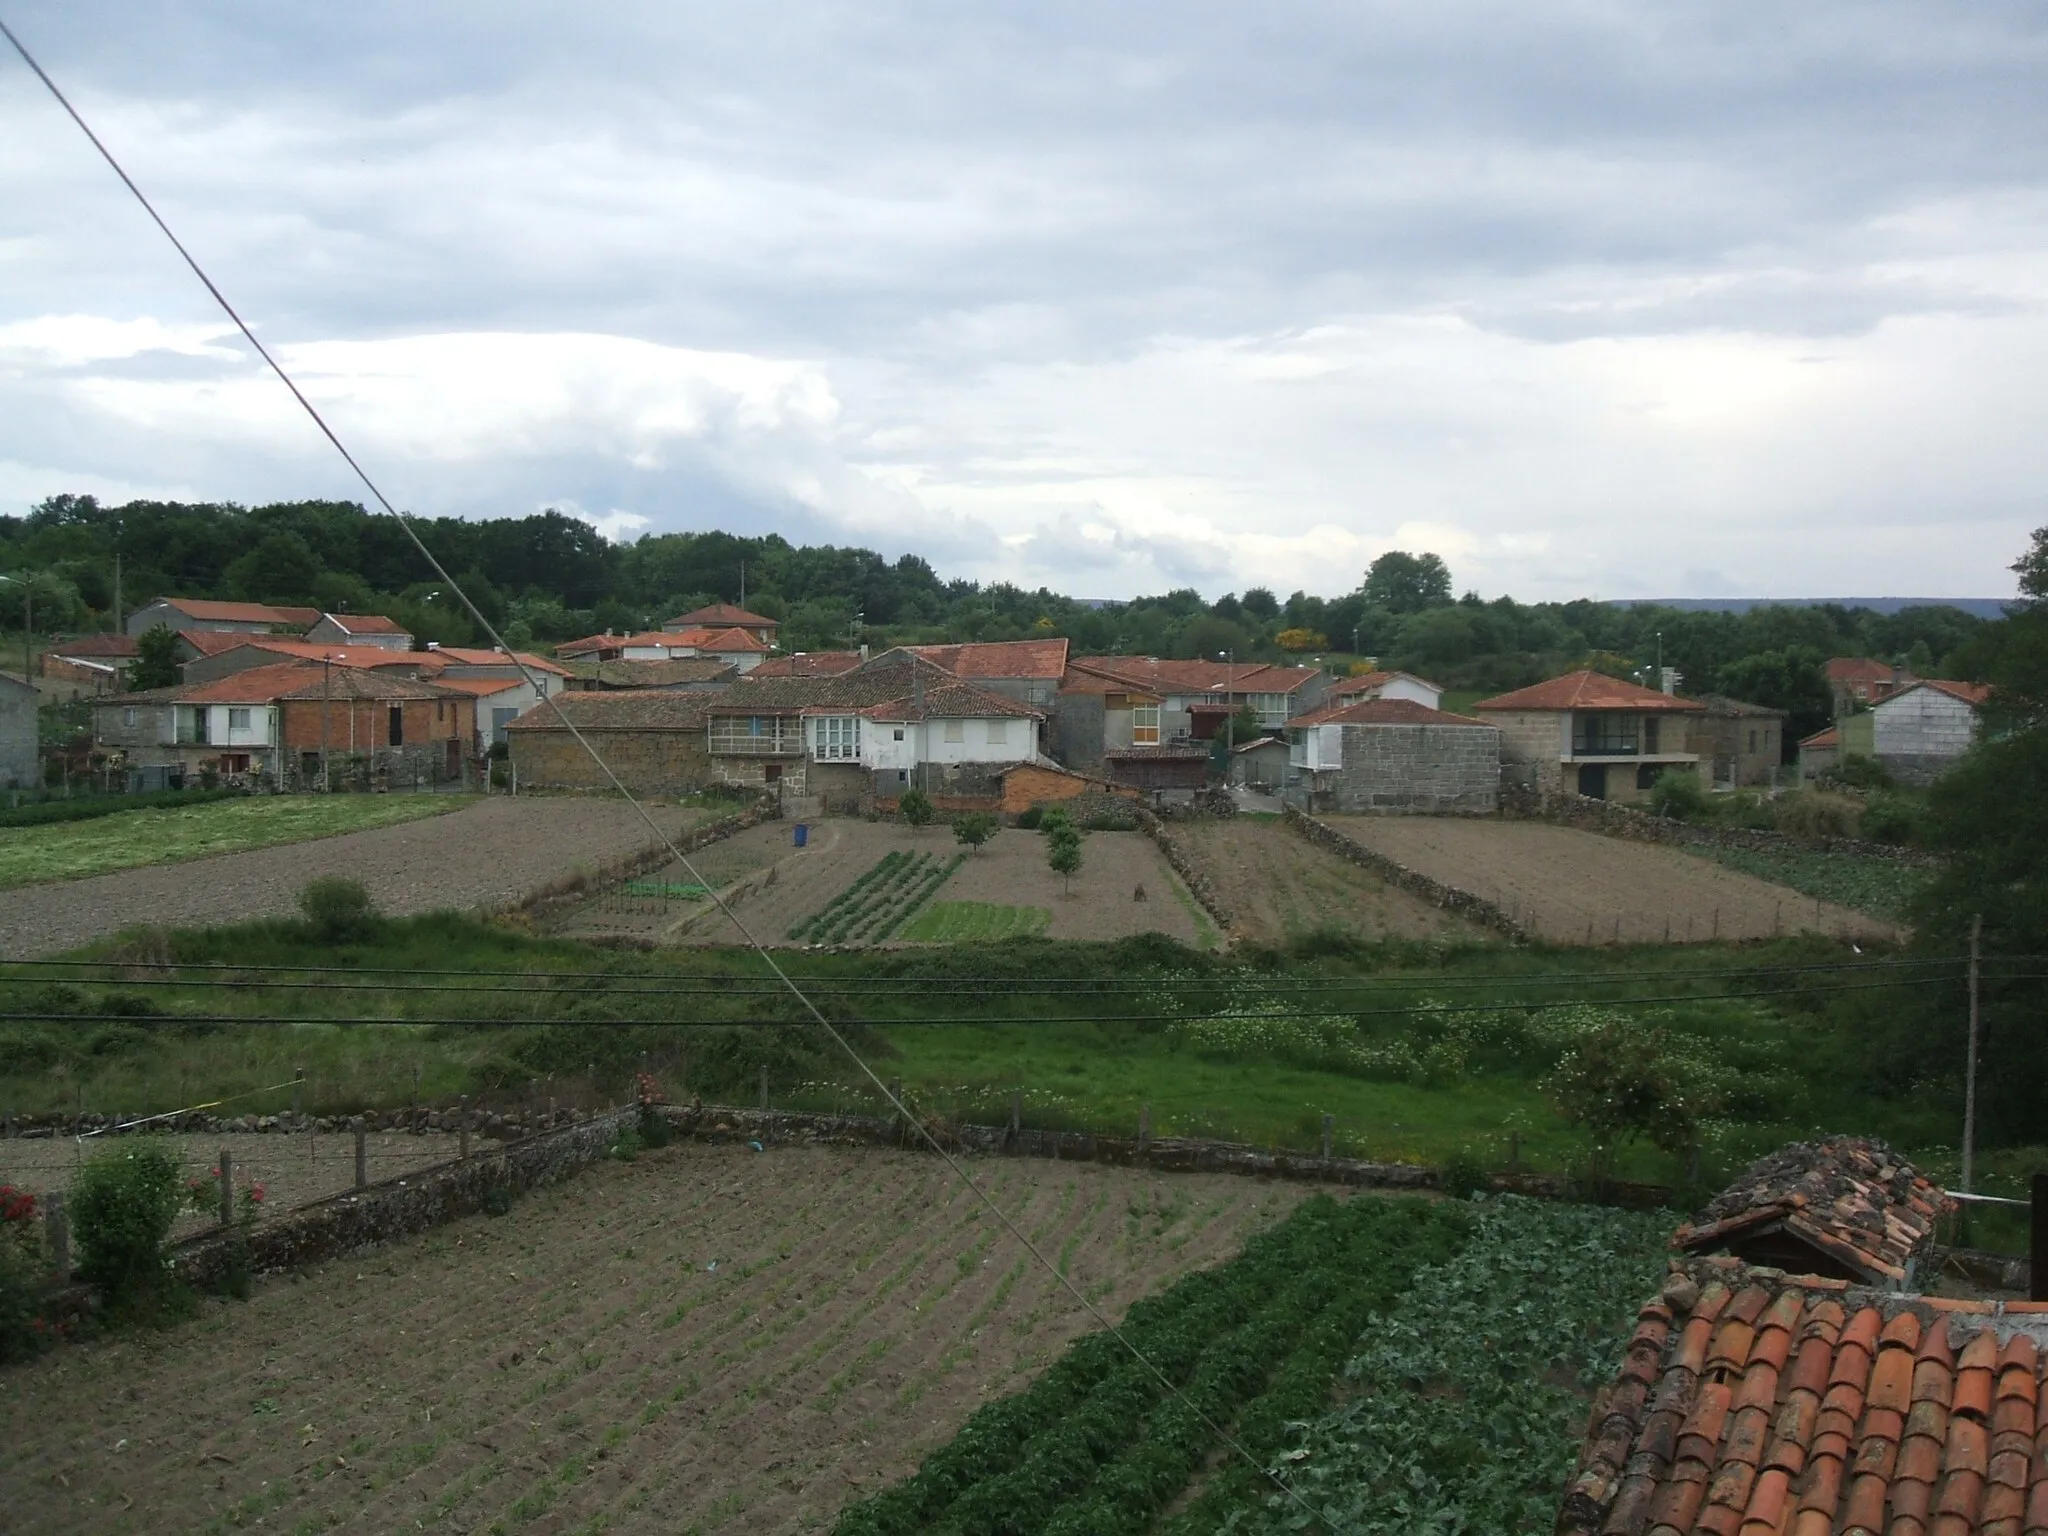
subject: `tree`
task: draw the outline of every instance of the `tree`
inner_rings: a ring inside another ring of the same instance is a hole
[[[1701,1116],[1714,1113],[1724,1097],[1707,1072],[1677,1053],[1665,1033],[1617,1015],[1591,1030],[1562,1057],[1547,1084],[1561,1115],[1572,1125],[1588,1130],[1601,1163],[1617,1143],[1643,1138],[1667,1153],[1680,1150],[1693,1140]]]
[[[2022,594],[2037,603],[2048,602],[2048,525],[2034,531],[2030,548],[2010,567],[2019,578],[2018,585]]]
[[[1368,605],[1395,613],[1409,613],[1451,602],[1451,573],[1444,561],[1434,553],[1415,554],[1391,549],[1375,559],[1366,573],[1363,590]]]
[[[1787,717],[1783,737],[1788,756],[1798,740],[1825,726],[1832,714],[1833,697],[1825,676],[1825,656],[1817,649],[1796,644],[1787,648],[1744,655],[1722,666],[1713,676],[1714,690],[1728,697],[1785,711]]]
[[[179,669],[176,634],[166,625],[158,624],[137,639],[138,656],[128,670],[128,687],[134,691],[176,686],[179,680]]]
[[[1050,868],[1064,877],[1066,891],[1070,894],[1072,877],[1082,866],[1081,835],[1070,826],[1059,829],[1048,837],[1047,857]]]
[[[1330,649],[1330,640],[1323,633],[1303,627],[1282,629],[1275,638],[1277,644],[1284,650],[1296,653]]]
[[[994,836],[1000,827],[995,815],[981,812],[959,815],[952,822],[955,839],[971,850],[976,850]]]
[[[1245,591],[1240,600],[1241,608],[1247,613],[1260,620],[1270,621],[1276,618],[1279,612],[1279,603],[1272,591],[1262,587],[1253,587]]]
[[[928,796],[919,788],[913,787],[906,790],[898,801],[898,811],[903,821],[914,829],[921,829],[934,819],[936,812]]]
[[[270,534],[261,538],[254,548],[228,566],[224,574],[225,585],[241,599],[262,603],[293,604],[308,602],[324,568],[304,538],[289,532]]]

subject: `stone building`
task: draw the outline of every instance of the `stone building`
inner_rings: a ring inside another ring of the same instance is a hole
[[[41,785],[36,691],[30,684],[11,674],[0,673],[0,788],[33,788]]]
[[[1943,680],[1925,680],[1910,683],[1880,699],[1866,711],[1849,715],[1839,722],[1842,757],[1872,757],[1899,781],[1925,785],[1945,771],[1975,742],[1979,729],[1979,713],[1989,694],[1988,686]]]
[[[1289,765],[1288,798],[1310,813],[1363,814],[1492,814],[1499,806],[1501,731],[1485,722],[1434,710],[1408,699],[1380,698],[1315,710],[1288,723]]]
[[[1689,743],[1690,722],[1705,713],[1701,704],[1585,669],[1474,704],[1477,717],[1499,728],[1501,760],[1529,787],[1544,795],[1569,794],[1626,802],[1646,799],[1659,775],[1673,771],[1698,773],[1699,757]]]
[[[506,727],[510,758],[520,786],[597,790],[612,788],[610,780],[568,728],[570,720],[625,785],[636,794],[671,796],[696,792],[712,780],[706,741],[706,712],[712,696],[696,692],[650,689],[644,690],[562,692],[533,706]]]
[[[1784,711],[1711,694],[1701,698],[1705,713],[1692,722],[1688,743],[1716,784],[1744,787],[1771,784],[1784,760]]]

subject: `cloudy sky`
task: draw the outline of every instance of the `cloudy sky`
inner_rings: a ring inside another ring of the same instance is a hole
[[[0,0],[5,15],[403,506],[481,517],[571,507],[612,533],[718,527],[921,552],[943,572],[1114,597],[1179,585],[1343,593],[1384,548],[1434,549],[1487,596],[2004,595],[2028,530],[2048,521],[2048,12],[2036,5],[1486,3],[834,3],[274,3]],[[247,501],[359,493],[24,67],[0,55],[0,511],[64,490]]]

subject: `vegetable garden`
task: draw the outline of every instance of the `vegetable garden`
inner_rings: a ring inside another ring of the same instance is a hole
[[[789,940],[817,944],[879,943],[889,937],[950,878],[967,856],[963,853],[943,861],[934,853],[891,850],[820,910],[789,928]]]

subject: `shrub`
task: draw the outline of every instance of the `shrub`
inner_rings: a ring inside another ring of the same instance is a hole
[[[1061,830],[1073,830],[1074,824],[1070,812],[1063,806],[1056,805],[1041,809],[1033,826],[1048,837],[1056,836]]]
[[[988,813],[977,812],[960,815],[952,823],[955,838],[970,849],[977,849],[995,835],[999,827],[996,817]]]
[[[1090,815],[1080,824],[1084,830],[1095,832],[1119,832],[1134,831],[1138,829],[1138,823],[1135,816],[1128,813],[1114,810],[1101,810]]]
[[[50,1340],[49,1326],[40,1314],[51,1286],[35,1195],[0,1183],[0,1364],[33,1356]]]
[[[1923,805],[1915,799],[1892,793],[1880,793],[1872,797],[1858,821],[1859,836],[1872,841],[1898,845],[1918,843],[1924,840],[1926,813]]]
[[[1853,789],[1874,790],[1894,788],[1896,782],[1888,770],[1874,758],[1860,755],[1846,757],[1822,777],[1823,781]]]
[[[1786,797],[1780,802],[1777,819],[1778,830],[1788,835],[1807,838],[1846,838],[1855,836],[1861,811],[1857,802],[1846,797],[1813,791],[1803,791]]]
[[[1670,769],[1659,774],[1651,788],[1650,807],[1655,815],[1669,819],[1683,821],[1697,818],[1707,809],[1707,796],[1697,772],[1683,769]]]
[[[124,1312],[147,1308],[165,1297],[170,1289],[170,1268],[164,1245],[186,1199],[179,1158],[168,1146],[151,1140],[105,1147],[82,1167],[73,1185],[69,1206],[80,1257],[79,1271],[104,1297],[111,1311]]]
[[[375,936],[378,914],[363,882],[345,877],[329,876],[310,881],[299,893],[298,906],[319,939],[332,943],[366,939]]]
[[[1036,830],[1040,828],[1044,811],[1042,807],[1034,805],[1019,813],[1015,824],[1020,830]]]
[[[914,829],[925,827],[935,818],[936,812],[928,796],[920,789],[913,787],[905,791],[898,801],[898,812],[902,820]]]

